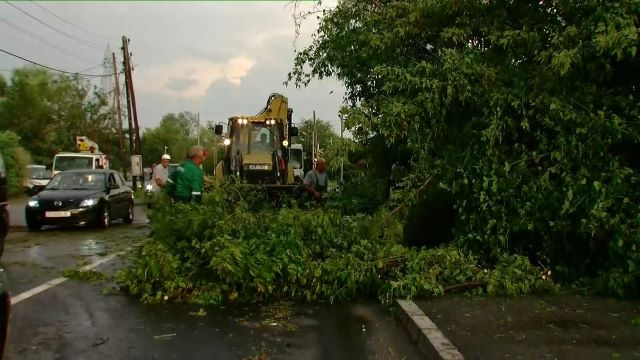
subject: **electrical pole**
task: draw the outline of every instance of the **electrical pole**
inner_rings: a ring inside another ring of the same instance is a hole
[[[341,162],[340,177],[340,181],[344,183],[343,173],[344,175],[344,165],[345,149],[343,137],[343,119],[341,114],[339,115],[340,121],[340,139],[341,137],[340,146],[342,151],[341,152]]]
[[[135,95],[132,77],[132,73],[129,47],[128,49],[129,39],[125,36],[122,37],[123,47],[122,46],[124,60],[125,78],[128,108],[129,108],[130,142],[131,154],[141,155],[139,130]],[[137,189],[137,176],[133,176],[133,183],[134,189]]]
[[[127,168],[125,150],[123,128],[122,117],[122,113],[120,101],[120,88],[118,76],[117,65],[114,51],[112,53],[112,57],[114,76],[115,85],[114,90],[114,105],[116,106],[116,110],[118,118],[119,130],[120,152],[122,168],[123,168],[123,173],[126,179],[127,173]]]
[[[198,111],[197,116],[197,145],[200,146],[200,115]]]
[[[314,126],[312,134],[312,168],[315,169],[316,167],[316,119],[315,109],[313,112],[313,124]]]
[[[129,93],[128,78],[125,71],[125,88],[127,107],[127,112],[129,145],[129,154],[134,154],[134,147],[133,124],[131,107],[131,103]],[[134,190],[135,188],[135,182],[136,180],[134,176],[132,179],[133,180]],[[124,68],[124,61],[123,66]],[[123,52],[124,54],[124,49]]]

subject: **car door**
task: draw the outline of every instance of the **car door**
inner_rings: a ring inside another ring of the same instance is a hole
[[[124,179],[120,173],[116,172],[115,173],[116,180],[120,188],[120,196],[122,197],[123,207],[123,216],[128,216],[129,212],[129,205],[133,200],[133,192],[131,188],[127,185]]]
[[[109,203],[112,210],[112,218],[117,219],[123,217],[125,213],[123,199],[123,190],[122,186],[118,185],[118,180],[113,172],[108,172],[107,185],[109,189]]]

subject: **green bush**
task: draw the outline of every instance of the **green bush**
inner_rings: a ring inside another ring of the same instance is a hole
[[[194,206],[157,204],[151,216],[154,237],[145,241],[134,256],[130,265],[118,274],[118,280],[145,302],[182,301],[209,304],[260,302],[283,300],[338,302],[366,298],[376,298],[385,303],[399,297],[432,296],[442,294],[448,286],[468,282],[492,283],[490,294],[511,294],[552,288],[552,282],[541,280],[539,270],[529,264],[526,258],[519,258],[521,271],[511,281],[509,273],[501,271],[502,276],[490,269],[481,268],[475,258],[453,247],[418,249],[402,246],[402,225],[385,210],[369,214],[346,215],[328,206],[306,210],[262,208],[258,211],[237,197],[241,194],[227,186],[225,191],[219,190],[205,196],[203,204]],[[512,291],[514,285],[500,285],[516,283],[519,291]]]
[[[20,138],[14,133],[9,131],[0,132],[0,152],[2,154],[7,172],[8,190],[10,196],[21,195],[23,191],[22,181],[28,176],[26,166],[30,164],[30,156],[28,152],[19,145]]]

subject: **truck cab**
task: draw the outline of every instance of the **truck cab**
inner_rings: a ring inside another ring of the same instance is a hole
[[[269,185],[294,185],[293,171],[289,162],[289,145],[293,136],[297,136],[297,128],[293,127],[291,123],[292,110],[287,106],[287,98],[279,94],[273,94],[269,97],[266,107],[256,116],[234,116],[229,118],[227,128],[228,132],[224,141],[225,153],[223,160],[216,167],[216,181],[222,181],[223,177],[233,176],[250,184]],[[217,135],[222,135],[222,125],[218,125],[215,130]]]
[[[69,170],[92,169],[108,169],[108,160],[106,159],[106,155],[99,153],[100,154],[92,153],[81,153],[63,152],[55,155],[54,158],[52,168],[52,175],[54,176],[62,171]]]
[[[99,151],[98,144],[84,136],[76,136],[76,147],[79,152],[63,152],[57,153],[54,157],[52,165],[52,176],[54,176],[60,172],[65,170],[100,169],[109,169],[109,164],[108,157]]]

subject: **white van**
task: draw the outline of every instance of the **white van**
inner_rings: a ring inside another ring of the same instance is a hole
[[[51,172],[48,171],[45,166],[41,165],[27,165],[27,178],[23,182],[23,187],[26,193],[30,195],[36,194],[42,190],[47,185],[50,180],[51,176]]]

